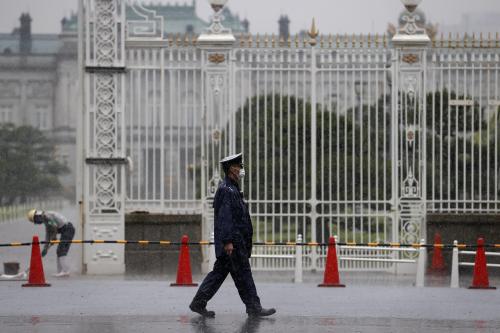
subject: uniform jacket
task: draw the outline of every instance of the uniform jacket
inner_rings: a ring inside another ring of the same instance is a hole
[[[220,257],[224,255],[224,245],[231,242],[236,249],[240,248],[250,256],[251,252],[253,231],[252,225],[247,204],[244,200],[243,195],[240,191],[238,184],[226,176],[219,186],[215,196],[213,205],[215,218],[214,232],[216,256]]]

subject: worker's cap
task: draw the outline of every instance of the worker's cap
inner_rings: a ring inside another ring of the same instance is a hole
[[[33,209],[31,209],[28,213],[28,220],[33,223],[38,224],[42,223],[41,216],[42,218],[43,212],[44,211]]]
[[[243,167],[243,155],[242,153],[238,153],[238,154],[231,155],[224,158],[220,161],[221,164],[225,172],[227,172],[227,171],[231,165],[238,164],[242,167]]]

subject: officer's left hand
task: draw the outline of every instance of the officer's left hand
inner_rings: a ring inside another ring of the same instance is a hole
[[[228,256],[231,256],[232,252],[233,252],[234,248],[232,243],[228,243],[224,245],[224,250]]]
[[[43,249],[41,253],[41,256],[44,257],[47,253],[47,249]]]

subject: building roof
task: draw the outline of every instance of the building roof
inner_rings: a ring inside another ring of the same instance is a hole
[[[31,47],[31,54],[54,54],[59,52],[62,42],[59,38],[57,34],[32,34]],[[0,33],[0,54],[9,54],[11,53],[16,54],[20,53],[19,34],[15,32],[13,33]]]
[[[143,4],[142,6],[148,10],[154,10],[158,16],[164,17],[164,33],[168,35],[189,33],[194,34],[201,34],[204,28],[208,27],[209,23],[198,17],[196,13],[196,4],[193,0],[192,4],[175,5],[151,4]],[[60,34],[31,34],[31,54],[58,54],[63,44]],[[20,54],[20,39],[19,28],[17,28],[11,33],[0,33],[0,54]],[[246,32],[245,27],[245,20],[240,20],[239,16],[234,14],[226,7],[223,11],[224,19],[223,23],[225,27],[231,28],[234,33],[239,33]],[[78,26],[78,18],[76,13],[72,13],[69,17],[66,17],[61,20],[61,33],[64,35],[76,35]],[[127,6],[126,13],[127,19],[134,20],[140,20],[144,19],[130,6]]]
[[[197,16],[195,2],[191,4],[143,4],[142,7],[148,10],[155,11],[157,16],[162,16],[164,19],[164,33],[169,34],[181,34],[188,33],[199,34],[203,32],[203,29],[207,27],[209,23]],[[223,11],[224,18],[223,25],[231,29],[235,33],[247,32],[245,29],[244,20],[240,20],[239,16],[232,13],[228,7],[225,7]],[[65,18],[61,21],[62,25],[62,31],[68,33],[77,32],[77,16],[74,12],[69,18]],[[132,20],[144,20],[129,4],[126,10],[127,19]]]

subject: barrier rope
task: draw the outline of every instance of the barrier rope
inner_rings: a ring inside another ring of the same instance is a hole
[[[382,243],[370,242],[366,243],[346,242],[337,242],[335,245],[353,247],[375,247],[398,248],[433,248],[452,249],[456,247],[459,249],[474,249],[481,247],[491,249],[495,248],[500,250],[500,244],[484,244],[484,246],[479,246],[476,244],[426,244],[414,243],[410,244],[398,243]],[[63,243],[76,244],[124,244],[153,245],[174,246],[187,245],[192,246],[199,245],[203,246],[208,245],[212,245],[215,243],[207,241],[189,242],[185,243],[181,242],[164,241],[134,240],[73,240],[69,241],[59,240],[53,240],[51,241],[41,241],[37,244],[43,245],[48,244],[59,244]],[[252,246],[309,246],[326,247],[330,243],[306,242],[300,243],[294,242],[254,242]],[[34,244],[33,242],[12,242],[10,243],[0,243],[0,247],[15,247],[30,246]]]

